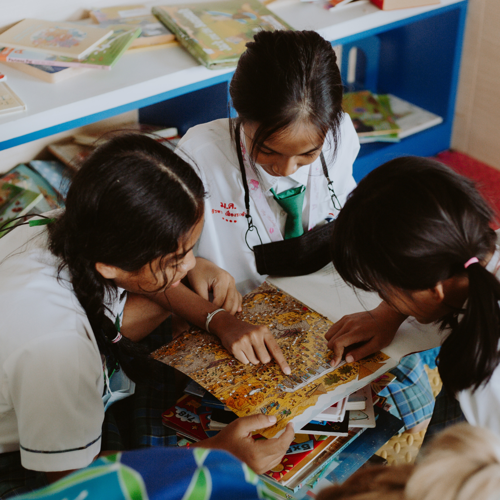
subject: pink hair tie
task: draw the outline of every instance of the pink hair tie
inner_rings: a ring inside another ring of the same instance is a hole
[[[479,261],[477,257],[472,257],[464,264],[464,268],[466,269],[471,265],[475,263],[479,263]]]
[[[118,332],[116,336],[112,341],[112,343],[116,343],[121,340],[122,336],[120,332]]]

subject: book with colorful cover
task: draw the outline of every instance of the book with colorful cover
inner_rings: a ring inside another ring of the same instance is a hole
[[[24,164],[19,164],[1,177],[1,181],[35,192],[41,193],[43,197],[36,206],[37,210],[41,213],[64,207],[64,202],[61,197],[42,176]]]
[[[280,463],[272,469],[265,473],[266,476],[285,486],[298,472],[306,467],[311,461],[317,457],[335,441],[337,437],[332,437],[302,434],[296,434],[294,439]]]
[[[41,193],[32,191],[4,182],[0,180],[0,229],[1,227],[0,236],[1,237],[8,233],[10,228],[14,227],[18,222],[17,218],[27,215],[44,197]]]
[[[49,184],[60,196],[65,201],[67,194],[71,181],[73,171],[66,168],[64,164],[58,161],[42,160],[33,160],[29,162],[29,167],[32,169],[45,179]]]
[[[111,29],[65,22],[41,20],[39,19],[25,19],[12,27],[0,34],[0,46],[46,53],[72,58],[81,59],[89,55],[91,51],[109,37],[112,33]]]
[[[115,65],[131,44],[140,34],[140,28],[131,27],[126,25],[110,25],[110,36],[105,40],[94,48],[85,58],[80,59],[50,54],[45,54],[23,49],[17,49],[6,47],[0,50],[0,61],[11,62],[20,62],[38,65],[43,65],[97,69],[109,70]]]
[[[263,413],[277,416],[277,424],[259,432],[266,437],[272,437],[293,420],[296,429],[300,429],[324,409],[351,392],[368,383],[372,379],[393,367],[386,364],[390,357],[380,352],[359,361],[333,368],[329,363],[333,355],[324,336],[333,323],[283,291],[267,283],[263,283],[260,287],[245,296],[243,302],[243,311],[236,316],[240,319],[256,325],[265,325],[269,327],[290,365],[292,374],[287,377],[275,362],[253,366],[240,363],[223,347],[217,337],[195,328],[154,352],[153,357],[181,371],[193,379],[239,416],[243,416]]]
[[[175,35],[151,13],[151,8],[141,4],[123,5],[90,10],[90,17],[102,27],[112,24],[124,24],[141,28],[141,33],[138,38],[133,41],[129,48],[133,48],[166,44],[175,40]]]
[[[189,438],[199,441],[208,437],[203,428],[198,412],[201,406],[201,401],[199,397],[186,394],[179,399],[174,406],[162,413],[162,420],[164,425]]]
[[[252,41],[256,32],[263,30],[287,30],[292,29],[289,25],[257,0],[230,0],[222,2],[198,3],[157,6],[153,7],[153,14],[159,19],[174,33],[181,44],[202,64],[211,69],[216,69],[224,67],[235,66],[240,56],[246,48],[246,43]]]
[[[343,99],[343,108],[350,116],[359,137],[385,135],[398,133],[400,129],[396,123],[393,115],[387,107],[380,104],[374,94],[367,90],[362,91],[346,93]]]

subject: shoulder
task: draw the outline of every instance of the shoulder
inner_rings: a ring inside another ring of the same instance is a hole
[[[229,119],[219,119],[190,128],[179,142],[177,148],[187,153],[195,154],[201,151],[205,152],[209,151],[214,153],[218,151],[224,152],[233,146],[231,138]]]

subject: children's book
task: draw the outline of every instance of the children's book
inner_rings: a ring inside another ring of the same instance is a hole
[[[186,394],[179,399],[174,406],[162,413],[162,420],[164,425],[189,438],[199,441],[208,437],[203,428],[198,412],[202,405],[199,397],[193,396]]]
[[[350,116],[359,137],[393,134],[399,132],[399,128],[392,113],[388,110],[386,106],[382,106],[374,95],[369,90],[353,92],[344,94],[343,103],[343,108]]]
[[[298,431],[296,433],[309,433],[318,435],[341,436],[348,436],[349,426],[350,412],[346,410],[344,417],[342,421],[338,421],[312,420]],[[315,418],[320,418],[319,416]]]
[[[195,329],[152,353],[155,358],[183,372],[193,379],[239,416],[243,416],[262,413],[276,415],[278,423],[267,429],[259,431],[264,437],[272,437],[285,428],[286,424],[294,418],[295,429],[299,429],[324,409],[392,367],[387,365],[388,356],[379,352],[358,362],[344,364],[333,369],[330,364],[332,354],[324,337],[332,322],[286,293],[265,282],[258,288],[244,297],[242,313],[238,313],[239,319],[258,325],[268,325],[291,367],[292,375],[286,376],[275,362],[253,366],[241,364],[223,348],[217,336]],[[310,410],[311,416],[306,416],[306,410]]]
[[[56,83],[82,74],[88,71],[88,68],[67,67],[63,67],[48,65],[41,65],[29,64],[18,62],[5,62],[3,63],[17,70],[35,77],[49,83]]]
[[[49,144],[46,148],[59,160],[67,166],[74,170],[77,170],[82,161],[93,151],[93,147],[85,146],[76,143],[71,139],[65,139],[62,141],[57,143]]]
[[[254,35],[260,30],[289,30],[291,27],[257,0],[229,0],[217,2],[169,5],[153,7],[153,13],[174,33],[181,44],[201,63],[210,69],[214,69],[236,65],[240,55],[244,52],[246,43],[252,40]]]
[[[349,427],[375,427],[376,424],[375,419],[372,396],[372,390],[369,385],[361,389],[363,396],[365,404],[365,408],[362,410],[349,410]]]
[[[138,38],[133,41],[129,48],[153,46],[166,44],[175,40],[175,35],[158,20],[151,12],[151,7],[147,7],[141,3],[134,5],[125,5],[103,8],[90,11],[90,17],[102,27],[111,24],[124,24],[141,28],[141,33]]]
[[[5,47],[0,52],[0,61],[11,62],[20,62],[37,65],[42,65],[97,69],[109,70],[115,65],[132,43],[140,34],[140,28],[136,28],[125,25],[110,25],[110,36],[92,49],[85,57],[80,59],[48,53],[37,52],[25,49],[15,49],[11,47]]]
[[[280,464],[265,473],[266,476],[279,483],[285,485],[290,482],[295,475],[306,467],[316,458],[328,448],[338,438],[330,436],[322,436],[303,434],[296,434],[294,440],[290,445]]]
[[[0,115],[5,115],[18,112],[25,111],[26,109],[26,105],[14,92],[4,81],[0,81]]]
[[[383,10],[390,10],[406,8],[412,8],[438,4],[440,3],[440,0],[369,0],[376,6]]]
[[[6,235],[9,228],[13,227],[18,223],[17,218],[27,215],[44,197],[40,192],[31,191],[0,180],[0,228],[1,226],[0,237]]]
[[[43,177],[25,165],[21,163],[2,176],[1,181],[35,192],[41,193],[43,197],[36,206],[39,213],[43,213],[52,210],[64,207],[64,202],[61,197]]]
[[[33,160],[29,162],[29,167],[42,176],[49,184],[60,196],[65,201],[67,194],[73,173],[73,171],[66,168],[64,164],[58,161]]]
[[[363,410],[366,408],[366,404],[367,398],[365,394],[365,388],[363,388],[349,395],[346,405],[346,409],[351,411],[354,410]],[[371,384],[370,386],[370,393],[371,391]]]
[[[89,55],[92,50],[112,34],[112,30],[108,28],[104,29],[100,27],[63,22],[34,19],[25,19],[9,29],[0,34],[0,46],[43,52],[72,58],[81,59]]]
[[[400,140],[409,136],[431,127],[442,123],[443,118],[433,113],[411,103],[391,94],[377,94],[377,101],[393,114],[396,123],[399,129],[398,136]]]
[[[316,420],[324,421],[337,422],[343,422],[347,408],[347,398],[343,398],[343,399],[334,404],[316,416]]]

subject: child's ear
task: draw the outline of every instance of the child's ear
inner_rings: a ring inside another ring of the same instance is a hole
[[[118,269],[117,267],[97,262],[95,265],[96,270],[101,274],[104,278],[113,280],[117,277],[118,273]]]
[[[444,287],[442,282],[438,282],[433,288],[429,289],[429,293],[430,292],[433,299],[436,303],[440,303],[444,300],[445,294],[445,292]]]

